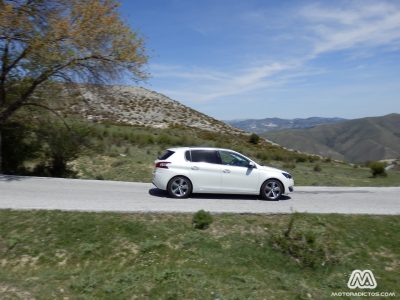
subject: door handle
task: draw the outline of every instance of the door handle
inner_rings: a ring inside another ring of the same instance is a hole
[[[225,169],[224,168],[223,173],[231,173],[231,171],[227,169]]]
[[[199,170],[199,167],[195,166],[192,166],[191,169],[194,170]]]

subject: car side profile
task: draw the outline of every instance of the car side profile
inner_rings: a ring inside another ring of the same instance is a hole
[[[180,147],[167,149],[155,162],[155,169],[153,175],[153,183],[157,188],[167,191],[171,197],[178,198],[187,198],[193,193],[239,194],[260,195],[262,199],[269,200],[278,200],[282,195],[286,195],[293,191],[294,181],[292,176],[287,172],[271,167],[262,166],[245,156],[232,150],[215,148]]]

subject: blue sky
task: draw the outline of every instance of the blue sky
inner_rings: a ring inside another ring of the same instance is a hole
[[[120,8],[124,19],[145,38],[150,60],[148,67],[151,77],[147,82],[139,85],[158,91],[193,108],[219,119],[237,119],[275,117],[290,118],[317,116],[353,118],[382,115],[394,112],[400,113],[400,1],[285,1],[245,0],[160,0],[133,1],[123,0]]]

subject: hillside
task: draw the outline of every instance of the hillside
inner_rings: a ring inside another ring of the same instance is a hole
[[[162,94],[140,87],[118,86],[81,86],[78,87],[80,101],[76,101],[68,106],[68,112],[72,112],[89,120],[100,122],[110,122],[116,124],[142,126],[157,128],[166,128],[172,126],[180,126],[196,128],[216,132],[234,134],[243,133],[243,131],[232,127],[225,123],[208,116],[186,106]]]
[[[400,157],[400,114],[391,114],[380,117],[371,117],[347,121],[335,124],[320,125],[309,129],[288,130],[265,133],[263,136],[285,147],[301,151],[325,156],[329,156],[333,158],[358,163],[368,161],[396,158]]]
[[[161,152],[170,147],[183,146],[203,146],[227,148],[238,151],[254,159],[259,163],[287,170],[295,176],[297,185],[362,186],[398,186],[400,174],[396,168],[389,169],[387,177],[374,178],[370,176],[370,169],[364,167],[354,168],[349,164],[333,161],[324,160],[317,156],[291,151],[262,139],[256,144],[250,140],[249,134],[204,115],[162,95],[140,88],[135,88],[79,86],[81,93],[76,90],[69,94],[48,89],[49,95],[44,95],[43,102],[65,117],[63,121],[46,110],[35,107],[20,111],[18,116],[3,133],[4,143],[3,161],[7,163],[6,174],[79,178],[151,182],[155,159]],[[178,117],[185,114],[185,118]],[[64,122],[69,125],[67,129]]]
[[[318,125],[325,124],[332,124],[344,121],[347,119],[339,118],[333,118],[313,117],[308,118],[285,119],[277,118],[254,119],[238,120],[232,120],[224,121],[234,127],[250,132],[253,132],[258,134],[263,133],[270,131],[282,130],[287,129],[301,129],[314,127]]]

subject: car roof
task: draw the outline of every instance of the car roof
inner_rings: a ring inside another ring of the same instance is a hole
[[[236,151],[230,149],[218,148],[212,147],[208,147],[195,146],[191,147],[178,147],[166,149],[168,150],[176,152],[178,151],[195,150],[220,150],[236,152]]]

